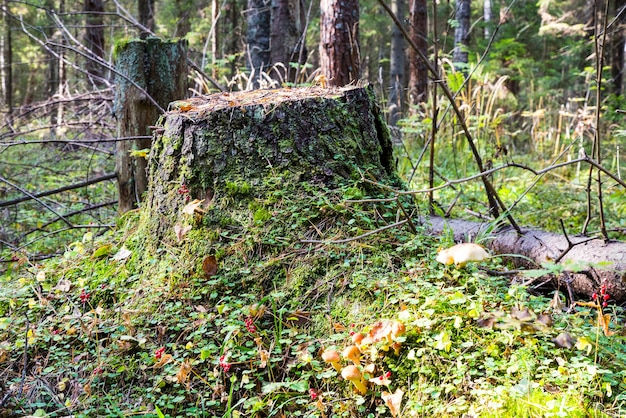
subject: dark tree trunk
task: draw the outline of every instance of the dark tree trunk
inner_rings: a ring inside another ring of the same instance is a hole
[[[409,87],[409,94],[410,102],[414,105],[426,101],[428,93],[428,71],[426,63],[421,60],[412,48],[409,51],[410,76]],[[427,37],[428,31],[427,4],[426,0],[410,0],[410,34],[412,38],[425,57],[428,57],[428,44]]]
[[[175,0],[175,9],[177,21],[174,36],[174,38],[183,37],[189,32],[191,28],[190,15],[194,6],[194,2],[189,0]],[[215,32],[217,33],[217,28],[214,28]]]
[[[138,22],[146,29],[140,29],[140,39],[145,39],[153,33],[155,29],[155,0],[138,0]]]
[[[392,25],[391,51],[390,56],[390,88],[388,104],[389,116],[389,124],[394,127],[402,115],[404,96],[403,92],[404,87],[405,53],[405,41],[401,31],[396,25]],[[404,0],[392,0],[392,10],[397,17],[404,22],[405,8],[405,4]]]
[[[282,63],[286,69],[286,73],[278,68],[271,72],[272,78],[282,82],[295,82],[297,77],[296,68],[291,66],[290,63],[296,63],[303,64],[306,57],[306,49],[304,44],[305,38],[303,33],[304,25],[304,12],[301,0],[272,0],[271,18],[270,60],[272,64]]]
[[[271,27],[271,15],[270,0],[248,0],[247,21],[247,54],[248,67],[250,71],[250,83],[253,89],[261,87],[262,73],[268,73],[271,61],[270,47]]]
[[[320,7],[320,30],[321,34],[320,45],[320,66],[322,74],[330,86],[343,86],[358,81],[360,77],[359,28],[359,7],[358,0],[322,0]]]
[[[96,86],[102,86],[104,83],[104,73],[105,67],[101,64],[104,60],[105,45],[104,30],[104,19],[103,21],[104,5],[103,0],[85,0],[84,9],[87,13],[86,20],[85,46],[92,52],[93,56],[87,59],[86,68],[90,82]]]
[[[299,89],[258,90],[249,92],[215,94],[202,99],[189,99],[190,106],[184,111],[172,111],[165,115],[162,133],[157,134],[150,158],[150,186],[145,203],[146,213],[150,213],[150,230],[157,241],[175,239],[174,225],[180,221],[180,210],[191,201],[202,199],[206,206],[219,207],[227,217],[229,202],[233,203],[231,196],[239,194],[241,198],[262,188],[267,180],[333,185],[340,184],[360,177],[360,169],[383,182],[395,179],[392,149],[389,133],[371,88],[325,89],[308,87]]]
[[[455,29],[455,43],[453,57],[453,62],[457,68],[462,70],[465,72],[468,61],[468,49],[470,37],[470,22],[471,0],[457,0],[455,19],[457,25]]]
[[[186,60],[187,46],[185,41],[171,42],[164,42],[152,37],[142,41],[131,41],[118,48],[116,67],[120,74],[116,78],[117,89],[114,106],[114,111],[118,121],[120,137],[151,136],[150,126],[156,123],[162,109],[166,109],[169,103],[176,99],[185,98],[187,90],[187,71]],[[147,188],[146,159],[141,157],[133,158],[129,153],[132,149],[139,150],[151,148],[151,138],[117,142],[116,169],[118,179],[119,201],[119,212],[124,213],[137,205]]]

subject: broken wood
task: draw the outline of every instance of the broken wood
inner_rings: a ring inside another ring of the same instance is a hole
[[[511,228],[489,234],[493,239],[485,244],[494,255],[503,254],[514,254],[526,257],[502,256],[506,261],[512,263],[516,268],[533,269],[541,269],[544,263],[558,263],[567,265],[587,266],[580,271],[566,271],[551,283],[564,289],[568,285],[574,293],[590,297],[600,289],[601,283],[605,282],[612,299],[619,302],[626,300],[626,243],[574,236],[567,237],[563,235],[532,229],[523,229],[521,236]],[[448,230],[452,231],[456,242],[472,241],[478,234],[484,234],[490,224],[454,219],[447,219],[433,216],[421,219],[433,234],[441,234]]]
[[[371,88],[339,88],[327,89],[310,87],[293,89],[262,90],[234,93],[224,93],[172,103],[163,120],[163,128],[154,131],[156,136],[150,157],[149,188],[145,203],[153,224],[153,231],[159,239],[166,231],[171,231],[175,221],[173,217],[188,200],[218,201],[237,194],[245,196],[245,191],[260,187],[269,179],[295,179],[303,184],[307,182],[333,184],[338,180],[358,180],[366,173],[379,180],[397,179],[393,165],[391,141],[388,130]]]
[[[187,91],[187,44],[185,40],[173,41],[162,41],[158,38],[150,37],[144,40],[137,40],[120,42],[116,47],[116,94],[114,104],[114,113],[118,121],[118,136],[129,137],[143,137],[134,141],[122,141],[117,143],[116,156],[116,171],[118,182],[118,212],[123,213],[136,207],[147,189],[146,158],[130,155],[131,151],[138,151],[150,148],[151,142],[150,129],[171,101],[185,98]]]

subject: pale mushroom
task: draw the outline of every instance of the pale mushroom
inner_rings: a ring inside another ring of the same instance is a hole
[[[465,266],[469,262],[479,262],[488,259],[490,256],[481,245],[473,243],[462,243],[453,246],[447,249],[440,250],[436,258],[436,261],[449,265],[454,263],[456,267],[461,268]]]

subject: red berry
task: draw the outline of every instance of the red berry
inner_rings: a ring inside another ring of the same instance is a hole
[[[592,295],[592,299],[595,299],[593,300],[597,299],[598,296],[597,293],[594,292]]]
[[[607,303],[606,301],[602,303],[602,305],[603,307],[607,307],[608,305],[608,301]]]
[[[605,294],[604,293],[603,298],[605,301],[610,299],[610,295],[609,294]]]

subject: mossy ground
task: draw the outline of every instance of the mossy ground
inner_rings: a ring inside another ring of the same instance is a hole
[[[581,308],[570,314],[552,310],[550,298],[530,295],[522,286],[509,287],[507,279],[485,275],[475,265],[461,271],[435,263],[436,248],[450,244],[446,237],[429,237],[404,225],[361,239],[334,243],[392,223],[403,216],[396,202],[349,202],[354,199],[390,197],[354,180],[333,183],[300,182],[276,173],[254,187],[225,185],[209,205],[176,214],[180,228],[191,227],[187,232],[168,231],[160,242],[150,242],[145,230],[149,214],[137,210],[119,219],[117,230],[97,238],[89,235],[69,247],[64,257],[41,265],[15,265],[2,279],[0,306],[0,352],[2,393],[12,393],[2,407],[14,415],[67,416],[269,417],[388,417],[392,413],[381,397],[382,392],[404,391],[398,417],[508,416],[619,416],[625,401],[626,358],[622,335],[605,336],[597,326],[595,308]],[[397,353],[382,341],[362,353],[363,365],[374,364],[367,377],[391,376],[386,386],[371,384],[367,395],[359,394],[319,357],[324,349],[349,345],[351,332],[367,331],[382,319],[401,320],[407,327]],[[529,309],[533,325],[539,313],[551,312],[554,325],[529,328],[512,317],[513,309]],[[551,340],[564,331],[571,335],[576,345],[570,349],[557,347]],[[499,315],[499,326],[485,327],[478,321],[491,313]],[[404,209],[410,212],[416,205],[406,200]],[[178,196],[184,209],[187,197],[183,192]],[[489,268],[501,268],[493,258]],[[605,312],[619,314],[618,307]]]

